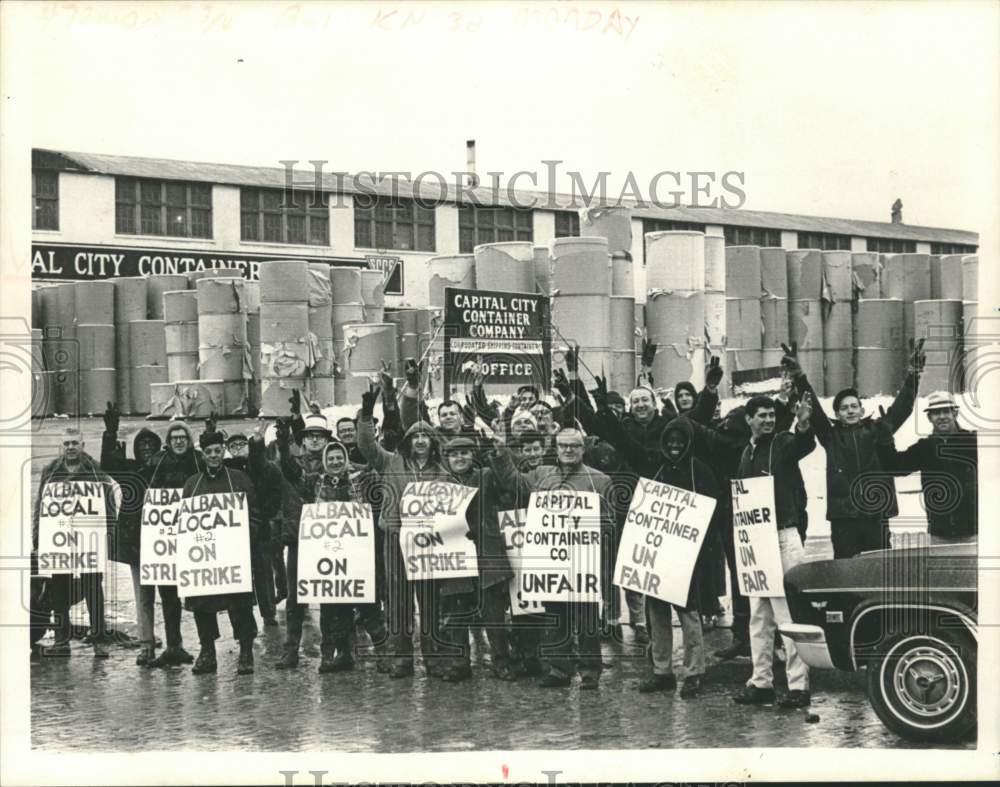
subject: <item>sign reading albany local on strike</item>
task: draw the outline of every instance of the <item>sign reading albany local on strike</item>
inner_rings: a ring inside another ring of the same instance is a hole
[[[716,504],[715,499],[671,485],[640,478],[629,509],[622,534],[614,573],[615,585],[686,608],[691,577]]]
[[[42,490],[39,506],[38,576],[103,572],[107,557],[107,504],[104,484],[99,481],[57,481],[47,483]]]
[[[466,511],[472,499],[478,492],[477,488],[441,481],[409,482],[404,490],[400,504],[400,517],[401,523],[400,544],[408,580],[427,580],[478,576],[478,557],[475,543],[472,539],[466,519]]]
[[[735,549],[737,573],[741,591],[746,597],[778,597],[784,595],[783,574],[775,513],[774,479],[771,475],[731,480],[733,519],[733,536]]]
[[[550,376],[549,297],[537,294],[445,288],[444,333],[445,386],[472,380],[476,373],[482,374],[488,383],[534,383],[547,388]]]
[[[521,597],[526,601],[601,602],[601,521],[600,498],[596,492],[582,492],[566,490],[532,492],[529,500],[521,559]]]
[[[147,489],[145,496],[141,517],[140,538],[140,585],[175,585],[177,581],[177,533],[175,525],[180,506],[182,489]]]
[[[296,598],[299,603],[331,603],[366,604],[375,602],[375,556],[374,523],[371,507],[366,503],[351,501],[322,501],[317,503],[303,505],[299,526]]]
[[[530,602],[525,600],[521,594],[522,554],[526,529],[527,509],[513,509],[498,512],[499,527],[504,539],[508,560],[513,572],[513,576],[508,583],[508,589],[510,600],[511,615],[524,615],[544,613],[544,606],[540,602],[534,601]]]
[[[250,548],[249,513],[245,494],[240,492],[195,495],[181,500],[176,522],[177,538],[176,564],[178,593],[182,596],[189,597],[235,593],[247,593],[252,591],[252,570]]]

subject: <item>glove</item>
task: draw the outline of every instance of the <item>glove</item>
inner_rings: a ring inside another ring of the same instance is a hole
[[[560,369],[556,369],[554,373],[554,380],[553,385],[566,401],[571,396],[571,387],[565,373]]]
[[[387,402],[389,398],[395,398],[395,382],[388,365],[382,360],[382,367],[379,376],[380,382],[383,392],[383,400]]]
[[[590,392],[593,396],[596,404],[599,409],[605,409],[607,406],[607,398],[608,394],[606,377],[595,375],[596,388],[592,389]]]
[[[373,414],[375,404],[381,391],[379,387],[371,385],[368,391],[362,394],[362,404],[361,411],[362,415],[370,418]]]
[[[790,347],[782,342],[781,347],[785,354],[781,360],[781,365],[792,379],[803,376],[803,372],[797,360],[797,343],[793,342]]]
[[[565,363],[567,371],[573,374],[578,373],[579,363],[579,347],[575,347],[570,344],[565,353]]]
[[[118,432],[120,420],[120,412],[116,404],[108,401],[106,410],[104,416],[105,431],[111,434],[115,434]]]
[[[278,418],[276,421],[276,437],[280,448],[281,447],[287,447],[291,434],[291,429],[289,420],[285,418]]]
[[[476,419],[476,411],[468,395],[465,395],[465,404],[460,407],[464,418],[467,423],[474,424]]]
[[[651,342],[647,339],[643,339],[642,343],[641,358],[641,365],[645,368],[651,368],[652,366],[657,349],[657,344]]]
[[[724,375],[723,371],[720,365],[720,357],[712,355],[710,361],[710,363],[706,372],[706,385],[711,388],[716,388],[721,381]]]
[[[301,395],[299,389],[293,389],[289,400],[291,413],[296,415],[301,413]]]
[[[122,461],[126,460],[126,444],[123,440],[119,442],[117,442],[115,452],[116,457]]]
[[[911,338],[909,344],[911,354],[909,364],[909,369],[910,373],[918,375],[922,374],[926,361],[926,356],[923,350],[925,339],[921,338],[915,345]]]
[[[409,357],[405,362],[404,372],[406,380],[408,386],[418,390],[419,387],[419,367],[415,359]]]
[[[205,431],[209,433],[213,433],[217,431],[217,413],[213,410],[205,421]]]
[[[665,418],[669,420],[677,417],[678,413],[672,400],[668,398],[661,399],[662,405],[662,413]]]

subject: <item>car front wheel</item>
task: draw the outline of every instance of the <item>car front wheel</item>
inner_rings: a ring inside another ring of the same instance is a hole
[[[933,631],[929,633],[893,635],[883,647],[881,657],[867,666],[868,696],[875,712],[889,729],[904,738],[922,741],[951,741],[965,739],[976,728],[976,649],[972,639],[957,632]]]

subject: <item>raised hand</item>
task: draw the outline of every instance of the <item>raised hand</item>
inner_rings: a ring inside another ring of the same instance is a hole
[[[805,431],[808,427],[812,412],[812,396],[807,390],[803,395],[801,400],[797,408],[796,413],[797,425],[800,430]]]
[[[108,401],[106,410],[104,416],[105,431],[112,434],[116,434],[118,432],[120,420],[120,411],[115,403]]]
[[[909,340],[910,357],[909,364],[911,372],[918,375],[923,372],[926,361],[926,356],[923,350],[925,339],[921,338],[914,344],[913,338]]]
[[[218,417],[216,412],[212,411],[209,416],[205,421],[205,432],[213,433],[217,431],[217,419]]]
[[[567,371],[571,374],[575,374],[578,372],[579,364],[579,347],[572,344],[570,344],[564,354],[565,363]]]
[[[382,359],[380,363],[381,367],[379,374],[380,385],[383,391],[383,400],[389,400],[389,394],[395,392],[395,382],[388,364]]]
[[[563,370],[558,368],[554,371],[553,378],[553,385],[561,395],[563,395],[564,399],[569,397],[571,393],[571,389],[570,384]]]
[[[417,362],[414,358],[406,358],[404,368],[404,375],[408,386],[415,389],[419,389],[419,384],[420,368]]]
[[[287,446],[291,435],[291,428],[289,419],[282,417],[276,420],[276,436],[279,446]]]
[[[288,400],[290,404],[290,412],[295,415],[299,415],[301,412],[301,395],[299,389],[292,389],[291,397]]]
[[[784,354],[781,360],[781,365],[788,375],[793,378],[797,378],[803,374],[801,367],[797,359],[797,343],[793,342],[790,347],[784,343],[780,343]]]
[[[716,355],[711,356],[709,365],[706,371],[706,385],[711,389],[715,389],[721,381],[724,375],[723,371],[720,364],[720,358]]]
[[[657,345],[644,337],[642,342],[641,357],[641,366],[645,369],[649,369],[652,367],[657,349]]]
[[[362,415],[371,417],[374,411],[375,404],[381,392],[381,388],[371,383],[368,391],[362,394],[362,405],[361,409]]]

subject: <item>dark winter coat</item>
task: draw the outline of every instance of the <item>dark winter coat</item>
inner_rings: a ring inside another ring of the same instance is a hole
[[[168,447],[159,451],[142,471],[148,487],[152,489],[168,488],[175,489],[183,488],[186,482],[191,476],[204,471],[205,467],[204,459],[200,451],[194,448],[195,442],[190,429],[181,421],[172,422],[167,430],[166,437],[176,429],[181,429],[187,433],[189,440],[188,450],[180,456],[174,454],[169,448],[169,439],[164,438],[164,442]]]
[[[138,565],[140,558],[140,545],[142,510],[147,488],[147,471],[150,467],[136,458],[128,459],[118,445],[117,434],[105,431],[102,438],[101,468],[111,476],[121,488],[122,502],[113,530],[109,530],[109,559],[131,565]],[[133,458],[138,456],[137,448],[140,440],[149,439],[155,443],[153,459],[163,446],[160,437],[150,429],[143,427],[133,437]]]
[[[476,544],[479,570],[479,580],[481,587],[488,588],[501,583],[505,583],[514,576],[509,563],[504,539],[500,530],[498,516],[500,493],[495,474],[491,468],[473,468],[464,473],[454,477],[457,483],[478,489],[478,493],[472,499],[467,509],[466,516],[471,535]]]
[[[811,430],[804,432],[797,429],[792,432],[784,432],[761,435],[756,441],[752,440],[744,447],[736,475],[737,479],[771,475],[774,479],[775,513],[778,528],[799,527],[802,523],[800,491],[804,486],[799,465],[799,461],[815,449],[815,436]]]

